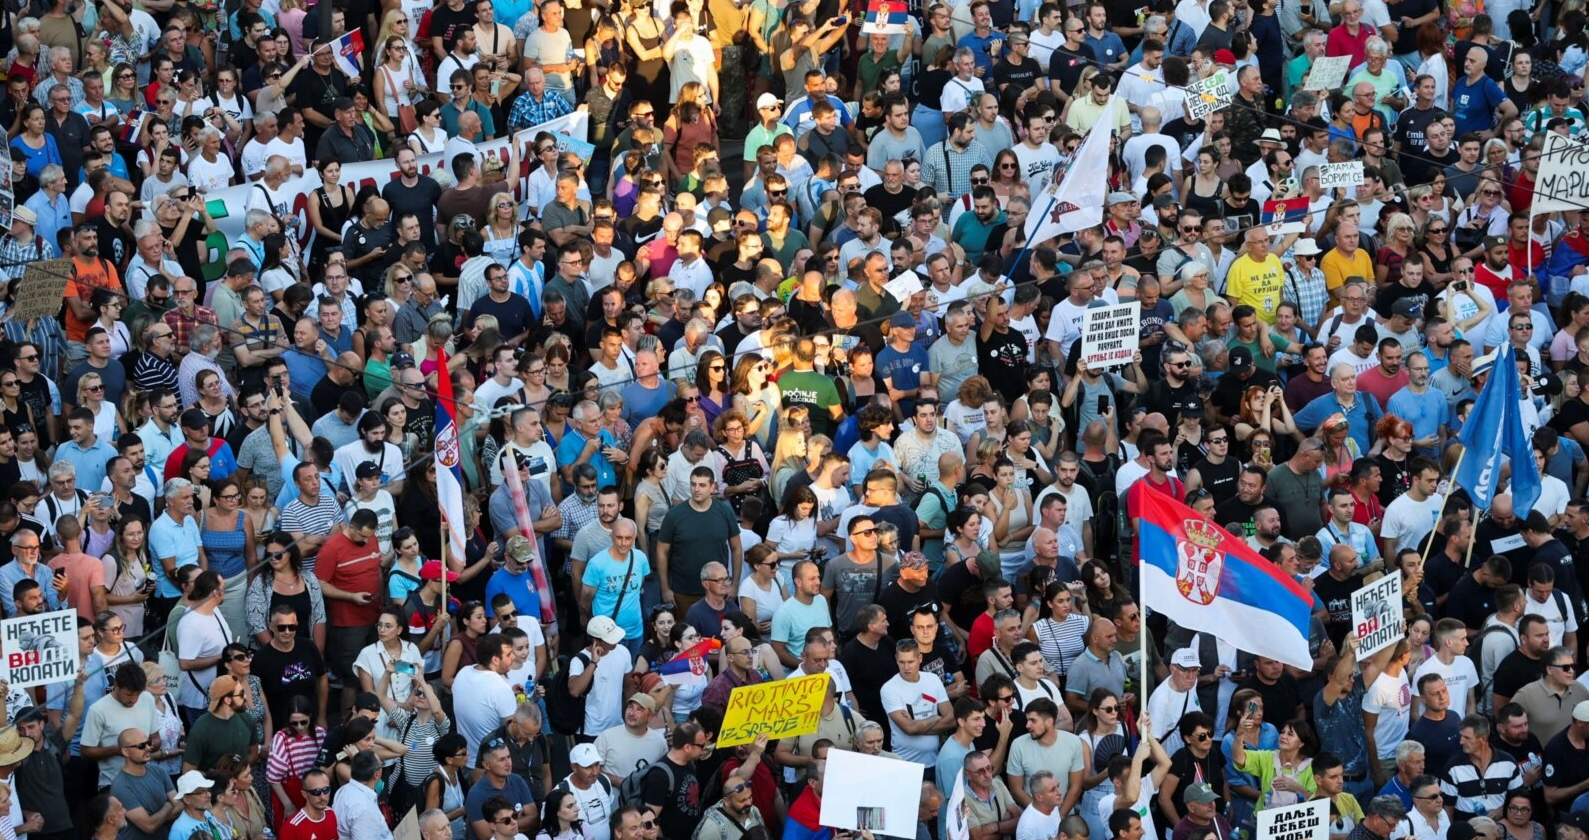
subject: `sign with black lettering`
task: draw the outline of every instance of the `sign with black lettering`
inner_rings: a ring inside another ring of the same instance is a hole
[[[1577,211],[1589,205],[1589,146],[1553,132],[1544,132],[1545,144],[1541,154],[1540,165],[1531,210],[1534,214],[1561,211]]]
[[[78,671],[76,609],[66,609],[41,614],[11,618],[0,621],[0,649],[5,655],[5,679],[13,689],[73,681]]]
[[[1185,89],[1186,120],[1191,121],[1198,121],[1210,114],[1224,109],[1229,106],[1232,100],[1232,90],[1230,76],[1222,70],[1208,77],[1189,84]]]
[[[1266,840],[1329,840],[1329,799],[1315,799],[1298,804],[1262,810],[1257,813],[1257,829],[1254,836]]]
[[[1319,184],[1321,189],[1347,188],[1354,189],[1362,185],[1364,178],[1364,165],[1362,160],[1339,163],[1324,164],[1319,167]]]
[[[1359,643],[1357,654],[1358,658],[1367,657],[1393,644],[1405,635],[1404,614],[1401,606],[1403,597],[1402,581],[1399,574],[1389,574],[1363,587],[1352,595],[1352,622],[1353,632]]]
[[[1083,319],[1081,359],[1093,370],[1131,364],[1139,346],[1140,306],[1134,302],[1087,309]]]

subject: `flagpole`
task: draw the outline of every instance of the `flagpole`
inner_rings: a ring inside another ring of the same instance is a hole
[[[1452,493],[1445,493],[1442,498],[1442,502],[1435,518],[1435,528],[1437,529],[1444,515],[1446,507]],[[1454,475],[1459,472],[1462,462],[1466,455],[1467,447],[1463,446],[1456,462],[1449,474]],[[1423,563],[1426,564],[1434,542],[1432,538],[1433,531],[1431,531],[1431,537],[1423,549],[1422,558]],[[1470,539],[1469,552],[1469,558],[1471,558],[1471,541]]]
[[[1028,236],[1022,247],[1011,264],[1012,270],[1019,265],[1021,259],[1033,245],[1032,237]],[[1057,201],[1057,184],[1055,187],[1049,191],[1049,200],[1042,213],[1038,218],[1045,218],[1051,211]],[[1041,229],[1041,222],[1039,222],[1039,229]]]

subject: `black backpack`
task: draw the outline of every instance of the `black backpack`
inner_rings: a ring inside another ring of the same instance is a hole
[[[587,691],[585,696],[573,697],[569,690],[569,685],[571,658],[565,655],[558,657],[558,669],[545,696],[548,721],[553,732],[564,735],[578,735],[584,727]],[[574,658],[582,662],[585,668],[593,667],[591,658],[585,652],[580,652]]]

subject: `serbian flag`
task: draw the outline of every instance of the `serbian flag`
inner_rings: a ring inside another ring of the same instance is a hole
[[[665,683],[685,684],[693,681],[701,675],[710,675],[706,658],[721,649],[722,643],[718,638],[707,638],[658,666],[657,671]]]
[[[1188,629],[1209,633],[1243,650],[1299,667],[1312,667],[1308,641],[1312,600],[1297,583],[1248,545],[1179,502],[1138,482],[1132,489],[1134,510],[1139,511],[1139,567],[1143,604]]]
[[[464,495],[461,468],[460,438],[454,410],[455,402],[453,388],[448,372],[446,350],[438,345],[436,350],[437,394],[435,413],[435,448],[437,496],[446,531],[447,541],[445,547],[450,553],[450,558],[462,562],[466,559],[466,540],[463,500]]]
[[[120,138],[123,143],[136,144],[146,122],[147,112],[140,109],[135,109],[128,114],[125,123],[122,128]]]
[[[1564,236],[1555,244],[1543,266],[1541,281],[1547,291],[1554,287],[1558,292],[1571,286],[1574,269],[1580,266],[1589,266],[1589,237],[1580,226]]]
[[[1310,202],[1306,197],[1265,201],[1262,207],[1261,224],[1265,226],[1278,223],[1299,223],[1304,220],[1309,210]]]
[[[905,32],[908,16],[908,5],[902,0],[869,0],[862,28],[863,34],[901,34]]]
[[[335,66],[350,78],[362,76],[362,70],[359,63],[360,57],[365,48],[361,30],[353,29],[330,43],[326,46],[333,52]]]
[[[516,450],[508,449],[502,453],[501,469],[513,506],[515,518],[520,534],[530,541],[532,552],[528,565],[532,576],[540,609],[539,619],[549,634],[555,635],[557,631],[556,613],[552,587],[548,583],[538,537],[533,526],[533,518],[529,509],[526,489],[515,463]]]

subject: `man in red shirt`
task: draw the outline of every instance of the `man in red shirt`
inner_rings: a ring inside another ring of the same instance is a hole
[[[1530,232],[1530,217],[1526,210],[1522,211],[1513,210],[1508,221],[1508,257],[1514,277],[1523,278],[1540,270],[1545,258],[1543,247],[1532,240]]]
[[[1512,280],[1520,275],[1513,270],[1510,258],[1511,241],[1509,237],[1501,236],[1486,236],[1483,241],[1484,249],[1483,258],[1476,267],[1474,281],[1490,289],[1497,300],[1506,298],[1508,286]]]
[[[329,619],[326,656],[328,668],[343,681],[343,708],[349,706],[358,691],[359,681],[353,667],[359,652],[377,640],[375,626],[381,610],[380,600],[376,597],[381,585],[381,550],[375,535],[379,520],[374,510],[356,510],[347,524],[329,537],[319,550],[315,571],[320,581]]]
[[[302,777],[302,788],[306,806],[282,820],[278,828],[279,840],[336,840],[338,836],[338,826],[336,814],[329,809],[331,797],[331,779],[325,771],[315,768]]]

